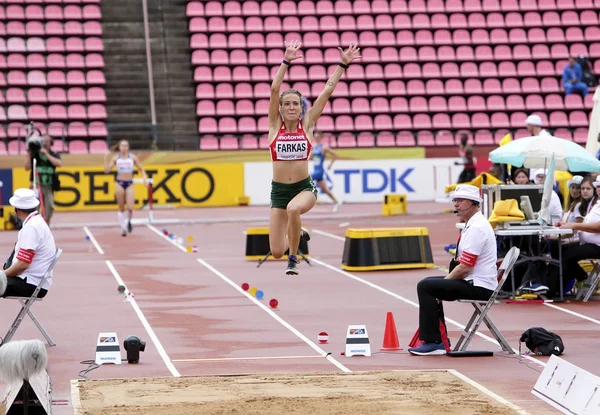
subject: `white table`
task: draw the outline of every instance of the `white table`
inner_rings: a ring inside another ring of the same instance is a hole
[[[531,262],[537,260],[544,260],[559,266],[560,293],[560,302],[564,301],[563,285],[562,252],[562,245],[561,240],[562,236],[574,234],[572,229],[563,229],[549,226],[531,225],[516,225],[506,229],[495,229],[495,236],[500,237],[529,236],[539,235],[539,237],[558,236],[558,246],[559,256],[558,260],[540,256],[527,256],[520,253],[520,258],[515,265],[527,262]],[[511,271],[512,293],[514,299],[516,293],[514,277],[514,271]],[[456,223],[456,228],[463,229],[465,225],[464,223]],[[512,249],[512,238],[510,245]]]

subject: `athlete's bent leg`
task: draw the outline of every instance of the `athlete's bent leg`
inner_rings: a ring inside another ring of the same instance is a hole
[[[134,203],[134,191],[133,184],[131,184],[126,190],[126,203],[128,211],[127,222],[127,229],[131,234],[132,230],[132,226],[131,223],[133,211]]]
[[[316,205],[316,198],[313,192],[309,191],[303,191],[295,196],[289,203],[287,207],[287,215],[288,219],[287,224],[287,229],[289,244],[289,255],[296,255],[299,246],[301,230],[301,215],[311,210]]]
[[[271,254],[277,259],[282,258],[288,247],[288,243],[286,234],[286,230],[288,221],[287,210],[276,208],[271,208],[269,227],[269,238]]]
[[[320,180],[318,183],[318,184],[322,191],[330,197],[334,203],[334,204],[339,205],[339,203],[335,196],[334,195],[327,186],[326,181],[324,180]]]
[[[118,208],[118,219],[122,232],[122,236],[125,236],[125,217],[124,213],[125,201],[125,191],[119,183],[115,183],[115,194],[117,202]]]

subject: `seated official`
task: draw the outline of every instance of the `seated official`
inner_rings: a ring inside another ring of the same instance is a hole
[[[54,258],[56,253],[55,241],[49,227],[37,210],[40,201],[35,197],[33,190],[22,188],[16,190],[13,196],[9,199],[9,203],[14,207],[16,216],[23,221],[23,225],[18,234],[18,238],[12,255],[4,266],[4,273],[0,273],[0,279],[4,274],[6,279],[5,284],[0,283],[7,288],[1,293],[3,297],[11,296],[30,297],[43,278]],[[38,298],[43,298],[52,284],[52,272],[38,293]]]
[[[417,291],[419,302],[419,339],[424,342],[421,346],[407,349],[412,355],[440,355],[446,353],[440,331],[440,319],[445,325],[442,301],[453,301],[461,299],[466,299],[488,301],[497,286],[497,251],[495,235],[491,225],[479,210],[482,199],[477,187],[469,185],[458,185],[452,197],[455,212],[457,216],[465,225],[461,232],[457,245],[457,254],[451,264],[451,270],[447,276],[431,277],[425,278],[417,284]]]

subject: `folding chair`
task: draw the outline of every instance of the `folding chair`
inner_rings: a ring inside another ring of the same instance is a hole
[[[489,311],[496,300],[498,294],[511,271],[520,254],[520,250],[516,247],[512,247],[507,253],[498,270],[498,276],[499,282],[497,287],[488,301],[470,300],[458,300],[459,302],[472,304],[475,309],[469,321],[461,335],[453,351],[455,352],[459,351],[464,352],[483,321],[502,348],[502,349],[510,354],[516,354],[505,338],[492,321],[488,315]]]
[[[577,291],[576,300],[580,300],[583,296],[583,302],[587,302],[594,293],[598,287],[600,280],[600,265],[598,260],[589,260],[588,262],[593,266],[592,270],[589,272],[588,277],[584,282],[583,286]]]
[[[54,257],[54,258],[41,281],[36,288],[31,297],[4,297],[7,299],[17,300],[20,302],[22,307],[6,335],[2,340],[0,346],[10,341],[26,315],[28,315],[51,347],[56,345],[45,330],[34,314],[30,309],[34,302],[43,300],[36,297],[58,261],[62,253],[62,249],[58,249]]]

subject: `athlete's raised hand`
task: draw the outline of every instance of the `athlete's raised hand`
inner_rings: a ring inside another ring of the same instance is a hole
[[[289,42],[284,42],[286,48],[285,53],[284,59],[289,62],[291,62],[295,60],[304,57],[301,55],[297,55],[297,53],[300,47],[301,47],[301,43],[295,40],[293,40],[288,43]]]
[[[341,61],[342,63],[347,65],[351,63],[354,59],[358,59],[362,57],[360,55],[359,53],[360,49],[357,44],[358,43],[351,42],[349,46],[346,50],[344,50],[340,47],[338,47],[341,53]]]

